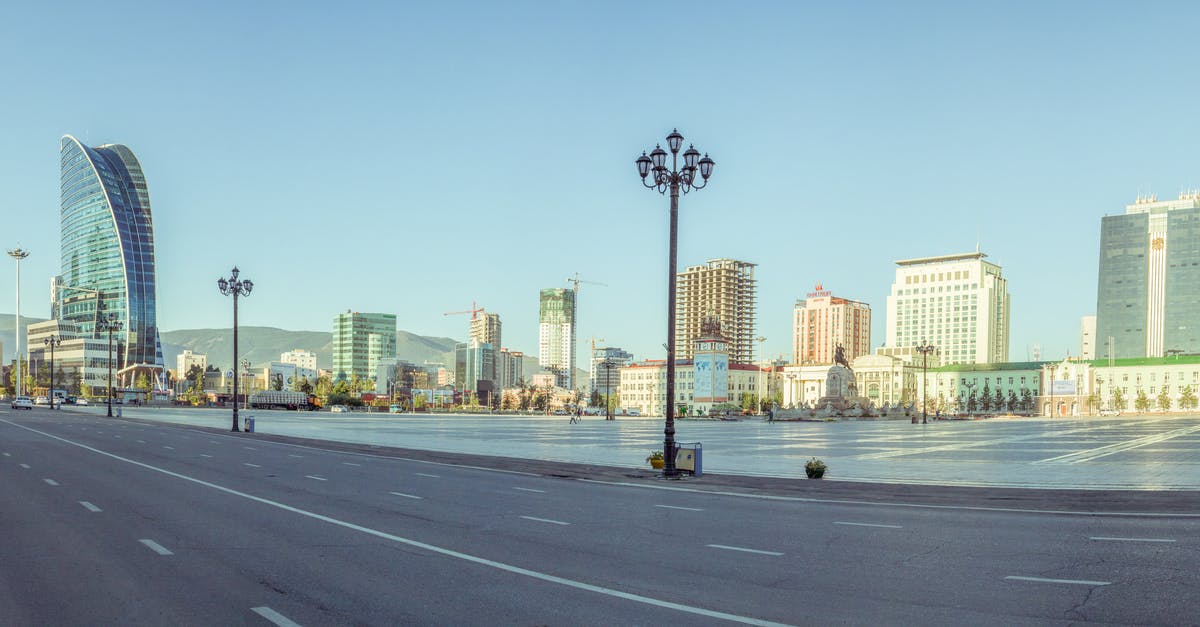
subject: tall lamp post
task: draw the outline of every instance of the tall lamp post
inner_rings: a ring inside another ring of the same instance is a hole
[[[253,285],[252,281],[239,279],[239,271],[236,266],[232,269],[230,278],[219,278],[217,283],[221,295],[232,295],[233,301],[233,362],[236,368],[238,361],[238,338],[237,305],[239,296],[248,296],[251,292]],[[233,396],[232,431],[240,431],[238,424],[238,377],[235,373],[233,380]]]
[[[61,345],[61,338],[51,335],[44,340],[44,344],[49,347],[50,353],[50,387],[49,394],[50,408],[54,410],[56,403],[54,373],[54,351],[57,346]]]
[[[242,359],[240,363],[242,368],[240,377],[248,377],[250,374],[250,363],[248,359]],[[253,391],[253,380],[246,387],[245,397],[243,403],[243,409],[249,410],[248,401],[249,396]],[[236,392],[234,399],[236,405],[237,398]]]
[[[611,402],[611,390],[612,384],[611,373],[615,363],[610,359],[606,359],[599,364],[604,368],[606,373],[605,380],[605,394],[606,420],[613,420]]]
[[[762,373],[763,369],[760,365],[756,383],[757,401],[755,409],[755,415],[756,415],[762,412]],[[763,343],[768,339],[762,335],[755,338],[759,343],[760,353]],[[766,363],[765,358],[763,363]]]
[[[648,156],[645,152],[636,161],[637,169],[644,186],[664,194],[670,190],[670,210],[668,311],[666,381],[666,411],[664,435],[664,451],[665,461],[663,475],[667,477],[676,477],[679,473],[675,466],[674,415],[676,292],[677,269],[678,204],[680,194],[705,187],[716,163],[705,154],[703,159],[693,145],[683,153],[684,167],[678,168],[678,158],[684,139],[676,129],[665,138],[671,153],[672,166],[669,170],[665,165],[667,153],[659,144]],[[697,172],[703,180],[697,184]],[[652,178],[648,183],[647,176],[651,174]]]
[[[21,365],[21,343],[20,320],[20,261],[28,257],[31,252],[19,248],[7,251],[7,254],[16,260],[16,309],[14,329],[16,342],[16,380],[14,386],[15,396],[22,396],[23,391]]]
[[[922,398],[922,424],[927,424],[927,367],[928,355],[935,350],[934,346],[927,344],[919,344],[913,348],[923,356]]]
[[[107,380],[108,384],[107,397],[107,416],[112,418],[113,382],[113,332],[121,329],[123,325],[114,313],[109,313],[101,318],[97,327],[103,331],[107,331],[108,335],[108,373]]]

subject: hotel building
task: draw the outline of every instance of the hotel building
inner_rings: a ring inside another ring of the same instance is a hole
[[[793,364],[833,364],[836,346],[843,346],[846,360],[851,361],[858,356],[870,354],[871,309],[868,304],[834,296],[817,283],[813,292],[807,293],[807,298],[796,302],[793,315]]]

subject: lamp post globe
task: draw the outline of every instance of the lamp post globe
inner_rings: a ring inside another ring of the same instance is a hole
[[[684,163],[681,168],[677,158],[685,138],[674,128],[665,139],[671,151],[671,167],[666,167],[667,153],[659,144],[647,156],[645,152],[634,161],[644,186],[664,194],[670,193],[670,221],[668,255],[668,289],[665,421],[664,434],[664,459],[663,477],[674,478],[679,474],[675,464],[675,429],[674,425],[675,403],[675,376],[676,364],[675,349],[678,213],[679,196],[706,186],[715,164],[707,155],[696,161],[699,152],[692,146],[684,154]],[[698,167],[703,182],[698,183],[695,176]],[[651,173],[652,179],[646,180]]]

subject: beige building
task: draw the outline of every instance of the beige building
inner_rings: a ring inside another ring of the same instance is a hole
[[[619,390],[620,408],[625,411],[635,410],[646,416],[665,416],[666,392],[666,360],[646,360],[620,369],[620,385]],[[752,365],[729,363],[728,370],[726,396],[729,400],[725,404],[741,407],[743,394],[757,395],[759,385],[766,389],[773,374],[770,368],[765,369]],[[714,406],[709,402],[694,401],[696,384],[694,364],[689,360],[676,363],[675,404],[678,412],[685,406],[689,416],[707,415]]]
[[[999,363],[1008,361],[1010,302],[1006,279],[1002,277],[1000,266],[984,260],[986,254],[976,252],[897,261],[896,277],[887,301],[886,348],[908,349],[919,344],[928,344],[938,348],[944,364],[967,363]]]
[[[499,351],[502,349],[501,337],[501,322],[499,314],[493,313],[480,313],[478,316],[470,320],[469,339],[475,339],[482,343],[487,343],[491,344],[494,350]]]
[[[728,342],[729,360],[731,364],[754,364],[756,313],[756,282],[753,274],[756,264],[723,258],[707,260],[705,265],[689,267],[677,275],[676,298],[676,360],[687,360],[693,357],[694,343],[702,334],[702,326],[706,317],[715,316],[719,321],[724,339]]]
[[[198,365],[203,371],[207,366],[207,355],[194,353],[190,350],[185,350],[180,354],[176,358],[177,365],[175,375],[176,379],[183,379],[191,369],[193,365]]]
[[[870,354],[871,312],[870,306],[864,303],[833,296],[830,291],[824,290],[821,284],[817,284],[813,292],[807,293],[807,298],[796,302],[793,315],[793,356],[792,363],[801,365],[808,364],[833,364],[835,349],[839,346],[843,347],[847,361],[853,361],[857,356]]]
[[[921,360],[914,361],[886,354],[869,354],[857,357],[852,361],[851,368],[854,373],[859,394],[869,399],[877,406],[917,402],[922,373]],[[781,375],[782,397],[781,407],[794,408],[815,403],[825,394],[827,375],[830,368],[828,364],[815,365],[791,365],[783,367]]]

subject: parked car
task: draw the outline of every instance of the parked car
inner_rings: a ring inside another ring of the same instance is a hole
[[[1121,413],[1119,409],[1102,409],[1099,413],[1100,416],[1119,416]]]
[[[11,403],[11,409],[22,409],[31,410],[33,407],[33,403],[28,396],[16,396]]]
[[[86,398],[82,397],[78,397],[75,401],[75,405],[81,406],[85,406],[89,405],[89,401]]]
[[[343,413],[348,411],[347,407],[343,405],[332,405],[329,410],[334,413]]]
[[[45,396],[39,395],[34,399],[33,403],[36,405],[50,405],[49,398]]]

